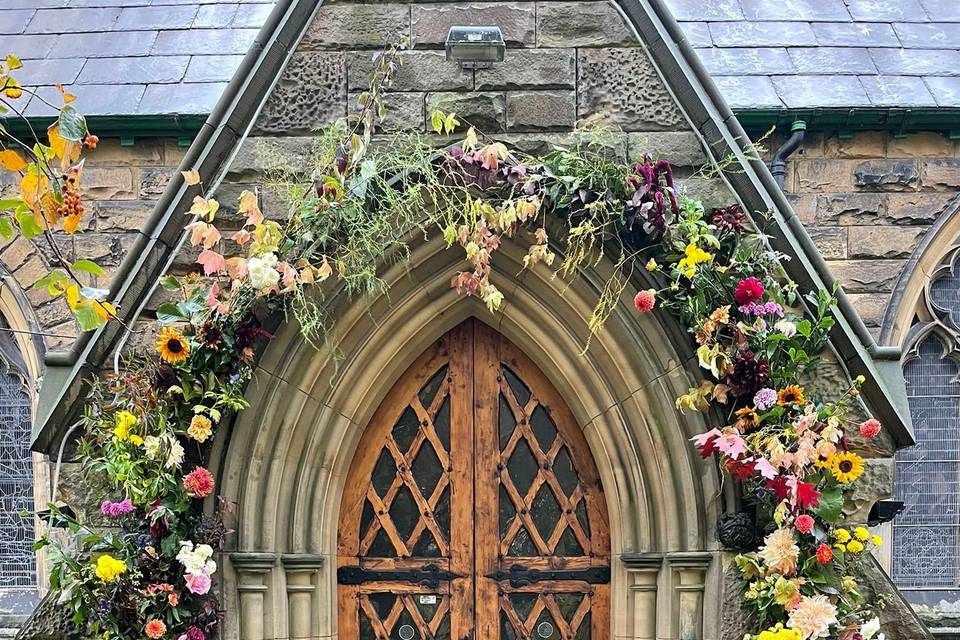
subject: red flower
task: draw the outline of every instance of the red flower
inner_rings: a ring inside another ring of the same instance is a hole
[[[634,300],[634,304],[637,311],[643,313],[651,311],[655,307],[656,301],[656,292],[652,288],[647,290],[642,290],[637,293]]]
[[[202,467],[198,467],[184,477],[183,482],[184,487],[189,495],[196,498],[204,498],[212,494],[215,485],[213,476],[209,471]]]
[[[727,470],[733,477],[739,481],[744,481],[752,477],[755,473],[755,464],[753,461],[743,462],[735,460],[728,460],[726,464]]]
[[[145,625],[145,633],[150,639],[156,640],[163,637],[167,630],[163,621],[156,619],[152,619]]]
[[[833,556],[833,552],[831,548],[827,545],[821,543],[817,549],[816,554],[817,560],[820,564],[824,565],[830,562]]]
[[[787,485],[787,478],[783,476],[778,476],[767,483],[767,487],[772,490],[779,501],[785,500],[789,495],[789,488]]]
[[[760,300],[764,293],[764,286],[756,277],[748,277],[739,281],[735,289],[734,298],[738,305],[742,306]]]
[[[802,514],[796,518],[794,523],[795,527],[800,533],[809,534],[813,529],[815,522],[811,516],[807,514]]]
[[[796,505],[802,509],[814,509],[818,506],[819,502],[820,493],[816,491],[814,483],[797,482],[797,488]]]
[[[859,431],[862,436],[869,439],[877,436],[881,430],[881,424],[878,420],[870,418],[859,425]]]

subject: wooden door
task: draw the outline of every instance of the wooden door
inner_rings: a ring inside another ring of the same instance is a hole
[[[609,533],[605,503],[598,474],[583,435],[564,402],[540,371],[517,349],[487,326],[472,320],[455,328],[412,365],[384,400],[363,435],[346,483],[339,523],[338,568],[339,635],[342,640],[431,639],[468,640],[606,640],[609,636]]]

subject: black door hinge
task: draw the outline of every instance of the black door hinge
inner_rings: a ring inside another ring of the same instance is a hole
[[[454,573],[440,569],[436,564],[430,564],[421,568],[415,569],[408,569],[378,570],[352,566],[339,568],[337,572],[337,580],[339,584],[348,585],[357,585],[368,582],[379,581],[393,581],[408,582],[436,589],[441,581],[448,581],[461,576]]]
[[[501,570],[488,574],[486,577],[499,581],[509,581],[511,587],[520,587],[543,581],[579,581],[594,584],[605,584],[610,582],[611,572],[609,567],[593,567],[585,569],[567,570],[542,570],[526,568],[518,564],[513,564],[508,571]]]

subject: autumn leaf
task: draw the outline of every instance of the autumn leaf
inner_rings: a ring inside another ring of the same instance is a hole
[[[325,256],[320,266],[316,269],[315,275],[318,281],[323,281],[330,277],[333,272],[332,268]]]
[[[209,249],[204,249],[198,257],[196,262],[203,267],[204,275],[210,275],[222,272],[226,270],[226,261],[223,255]]]
[[[186,184],[191,186],[196,185],[200,183],[200,177],[199,173],[196,169],[192,169],[188,171],[182,171],[181,173],[183,177]]]
[[[64,231],[70,234],[76,233],[79,229],[82,216],[78,214],[73,214],[67,216],[64,220]]]
[[[247,276],[247,259],[240,257],[232,257],[226,260],[225,269],[230,278],[234,280],[241,280]]]
[[[218,283],[214,282],[210,289],[208,293],[206,302],[208,308],[212,310],[218,308],[218,303],[217,296],[219,292],[220,288]]]
[[[0,152],[0,167],[1,167],[9,171],[21,171],[27,168],[28,164],[19,154],[12,150],[4,150]]]
[[[205,218],[209,221],[213,220],[219,208],[219,203],[213,199],[208,200],[199,195],[194,198],[190,211],[190,213],[198,217]]]
[[[190,241],[192,246],[203,244],[204,248],[209,249],[213,247],[221,238],[220,232],[214,225],[201,221],[197,221],[186,225],[185,229],[190,233]]]
[[[48,191],[48,179],[46,175],[38,174],[34,167],[31,167],[27,174],[22,177],[20,184],[20,193],[25,203],[32,209],[36,209],[42,194]]]
[[[76,98],[76,96],[66,91],[62,83],[56,83],[55,87],[62,99],[65,105],[73,102]]]
[[[41,206],[44,217],[49,224],[54,225],[59,221],[60,213],[60,203],[55,194],[51,191],[45,191],[41,197]]]
[[[251,236],[250,232],[245,229],[241,229],[234,233],[231,239],[239,245],[242,246],[250,240]]]
[[[3,92],[6,97],[12,99],[18,99],[22,96],[23,92],[19,83],[14,79],[8,76],[3,78]]]
[[[50,145],[54,155],[60,159],[61,169],[65,169],[79,160],[82,150],[82,143],[78,141],[67,140],[60,135],[60,128],[58,123],[54,123],[48,129],[48,137]]]
[[[10,71],[22,68],[22,63],[20,59],[16,56],[9,53],[6,57],[6,63],[7,67]]]
[[[246,217],[246,224],[251,225],[258,225],[263,221],[264,217],[259,207],[256,194],[252,192],[244,190],[241,194],[239,200],[239,213]]]

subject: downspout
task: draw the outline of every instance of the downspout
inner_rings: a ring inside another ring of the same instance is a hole
[[[802,120],[797,120],[791,126],[792,135],[775,153],[770,165],[770,171],[781,191],[783,191],[785,185],[787,169],[786,159],[800,146],[804,139],[806,130],[806,122]]]

